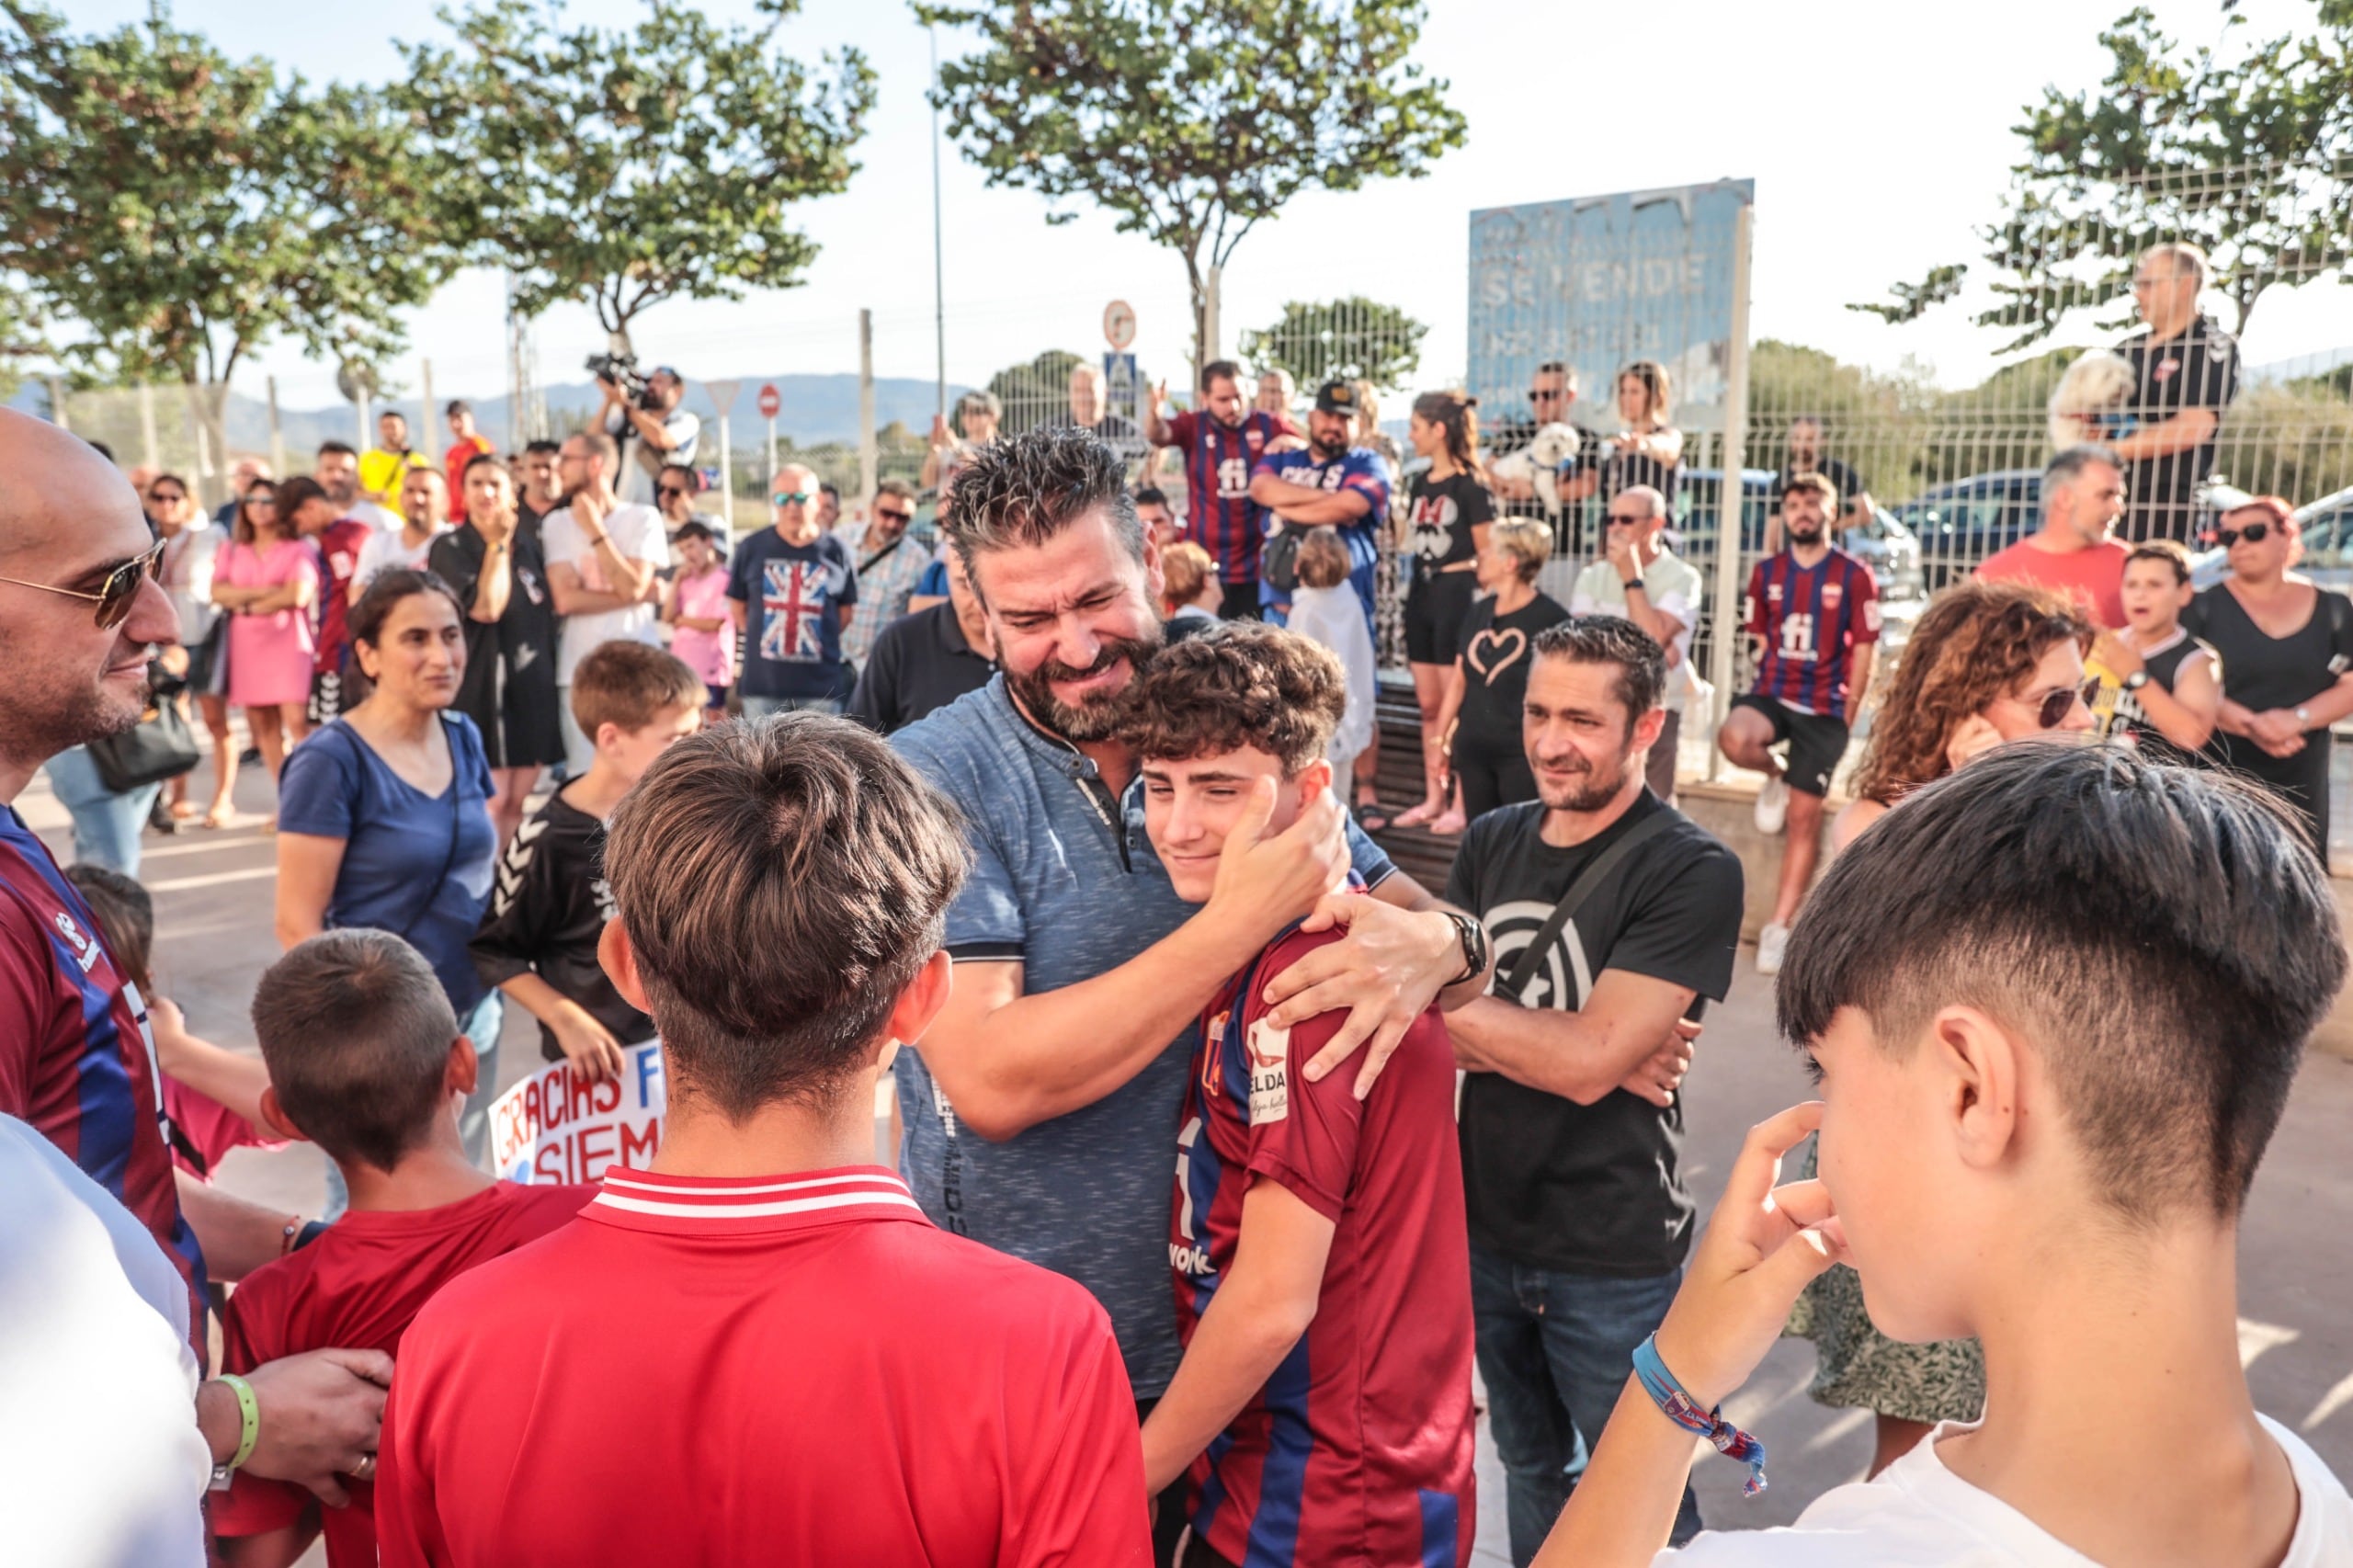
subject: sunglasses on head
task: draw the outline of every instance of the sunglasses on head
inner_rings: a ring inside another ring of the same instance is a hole
[[[815,499],[811,494],[795,491],[776,493],[771,495],[772,503],[777,506],[798,505],[805,505]]]
[[[96,603],[96,625],[103,631],[118,627],[126,619],[145,579],[154,574],[165,545],[160,541],[148,551],[111,568],[96,593],[1,576],[1,582]]]
[[[2263,520],[2248,524],[2242,528],[2220,528],[2215,535],[2217,540],[2225,550],[2243,540],[2251,544],[2259,544],[2268,537],[2273,525]]]

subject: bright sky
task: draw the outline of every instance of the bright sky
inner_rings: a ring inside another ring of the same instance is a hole
[[[1950,308],[1903,329],[1844,309],[1941,261],[1976,258],[1972,233],[2005,185],[2019,109],[2050,83],[2074,88],[2097,81],[2105,58],[2095,39],[2128,0],[1979,0],[1967,14],[1869,0],[1691,0],[1649,7],[1529,5],[1523,0],[1432,0],[1423,61],[1470,119],[1469,142],[1424,178],[1306,198],[1246,237],[1225,278],[1225,335],[1272,322],[1285,301],[1360,293],[1401,305],[1431,325],[1422,371],[1433,385],[1461,374],[1463,361],[1468,212],[1478,208],[1745,176],[1757,182],[1752,329],[1886,369],[1914,356],[1949,385],[1981,378],[1999,340]],[[929,379],[934,369],[929,70],[925,30],[893,0],[810,0],[780,36],[812,54],[855,44],[880,73],[880,97],[849,191],[803,207],[801,223],[823,247],[804,286],[728,302],[669,302],[639,318],[637,347],[694,378],[855,370],[857,310],[875,311],[877,373]],[[1093,211],[1055,228],[1034,194],[988,187],[949,146],[943,151],[948,378],[970,383],[1048,347],[1099,352],[1102,305],[1121,297],[1136,307],[1145,371],[1182,379],[1189,330],[1182,262]],[[441,33],[428,0],[401,7],[317,6],[314,0],[176,0],[173,16],[237,54],[267,54],[313,78],[382,80],[398,67],[386,40]],[[455,278],[413,322],[414,353],[430,358],[436,395],[497,396],[506,387],[500,276],[477,270]],[[2260,304],[2242,347],[2250,365],[2353,345],[2353,290],[2325,284]],[[542,380],[572,381],[602,336],[588,309],[551,311],[538,325]],[[333,403],[333,371],[281,344],[261,358],[289,408]],[[2170,31],[2203,42],[2222,32],[2219,0],[2151,0]],[[2308,22],[2310,0],[2241,0],[2257,37]],[[76,0],[76,25],[106,28],[146,16],[148,0]],[[639,16],[642,0],[574,0],[566,19],[618,26]],[[714,14],[749,17],[750,0],[705,0]]]

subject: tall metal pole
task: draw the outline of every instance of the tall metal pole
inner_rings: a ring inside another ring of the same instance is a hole
[[[931,52],[932,104],[932,145],[935,244],[935,302],[937,368],[937,415],[944,420],[947,415],[945,365],[944,290],[944,246],[941,194],[941,164],[938,103],[938,74],[936,29],[926,26]]]
[[[875,425],[875,392],[873,369],[871,309],[860,308],[858,314],[859,364],[859,450],[860,469],[858,504],[863,506],[872,500],[878,478],[879,452]]]
[[[1748,346],[1753,207],[1743,203],[1734,214],[1733,284],[1723,433],[1721,449],[1722,483],[1711,630],[1713,637],[1709,678],[1715,687],[1714,711],[1707,716],[1709,734],[1722,722],[1731,700],[1740,620],[1737,606],[1741,590],[1745,421],[1747,414],[1749,358]],[[1721,768],[1720,749],[1709,747],[1708,777],[1714,779]]]

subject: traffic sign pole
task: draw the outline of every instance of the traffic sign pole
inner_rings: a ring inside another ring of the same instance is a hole
[[[764,383],[757,392],[757,408],[767,423],[767,480],[771,487],[779,471],[777,417],[780,411],[780,394],[774,383]]]

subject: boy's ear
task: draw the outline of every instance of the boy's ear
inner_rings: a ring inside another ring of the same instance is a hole
[[[1302,810],[1331,786],[1334,778],[1334,770],[1327,757],[1319,757],[1302,770],[1296,781],[1299,791],[1299,804]]]
[[[257,1104],[257,1108],[265,1130],[277,1138],[291,1142],[308,1142],[307,1137],[286,1114],[274,1087],[266,1085],[261,1091]]]
[[[607,922],[600,935],[597,950],[600,966],[621,996],[641,1012],[650,1015],[652,1010],[635,966],[634,956],[621,921],[617,918]]]
[[[459,1096],[472,1096],[478,1086],[480,1064],[476,1050],[469,1036],[460,1034],[453,1040],[446,1063],[444,1085],[446,1092]]]
[[[1956,1153],[1965,1165],[1979,1171],[1991,1171],[2020,1153],[2023,1130],[2019,1101],[2023,1069],[2022,1048],[2012,1033],[1976,1007],[1954,1005],[1942,1010],[1932,1019],[1924,1050],[1930,1053],[1929,1067],[1939,1074],[1938,1101],[1950,1120]]]
[[[917,1043],[949,1000],[952,984],[952,960],[943,949],[933,953],[892,1009],[887,1024],[889,1041],[899,1043]],[[887,1068],[895,1047],[887,1044],[881,1065]]]

